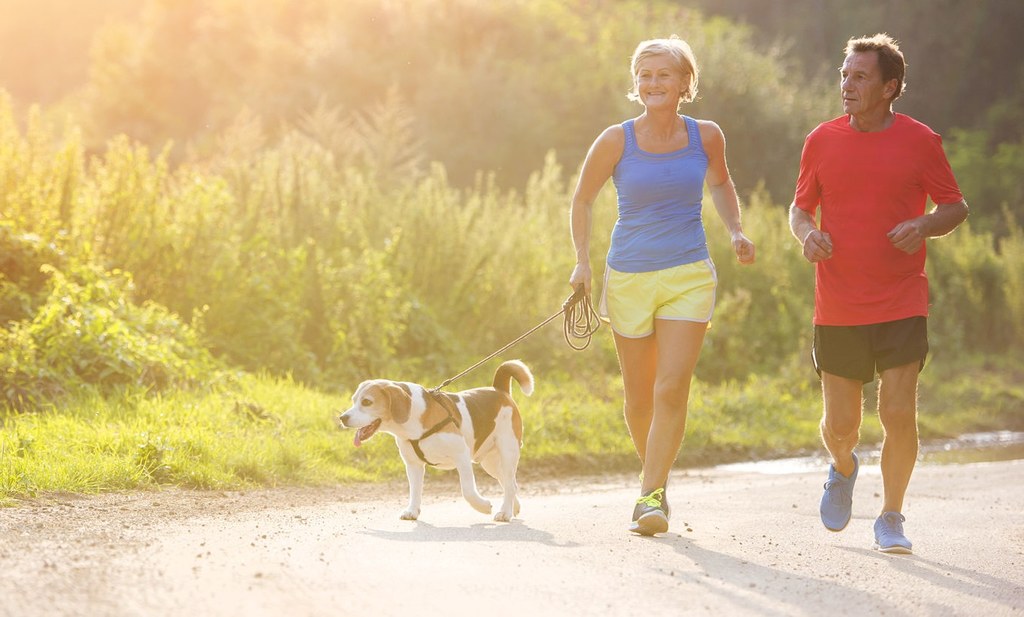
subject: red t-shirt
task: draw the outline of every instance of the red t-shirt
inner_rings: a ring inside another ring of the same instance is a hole
[[[892,246],[886,234],[898,224],[925,214],[927,195],[937,204],[957,203],[963,198],[941,145],[941,137],[925,125],[905,115],[896,113],[892,126],[880,132],[860,132],[850,127],[848,115],[821,124],[807,136],[803,149],[794,204],[814,217],[821,206],[821,230],[831,235],[833,246],[832,258],[816,263],[815,325],[855,325],[874,324],[928,314],[928,284],[925,272],[925,248],[910,256]]]

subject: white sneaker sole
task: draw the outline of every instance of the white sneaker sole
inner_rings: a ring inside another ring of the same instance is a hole
[[[645,536],[651,536],[659,533],[663,533],[667,532],[669,525],[668,518],[661,512],[656,511],[645,514],[636,521],[632,523],[629,529],[632,532]]]
[[[891,554],[912,554],[912,549],[898,545],[887,547],[881,547],[876,541],[873,545],[874,549],[884,553]]]

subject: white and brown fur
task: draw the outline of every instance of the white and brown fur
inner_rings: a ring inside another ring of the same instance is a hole
[[[491,513],[491,503],[478,493],[472,464],[477,461],[488,474],[497,479],[503,490],[503,501],[493,520],[508,522],[520,512],[516,476],[523,436],[523,425],[518,407],[510,393],[511,379],[517,380],[524,394],[531,395],[534,385],[533,376],[527,366],[517,359],[500,364],[495,374],[492,387],[482,387],[454,393],[440,392],[439,396],[446,397],[460,415],[458,425],[450,421],[438,432],[418,442],[424,458],[439,469],[458,469],[462,494],[472,507],[486,514]],[[352,397],[353,405],[337,418],[341,427],[358,429],[354,440],[357,446],[380,430],[393,435],[406,468],[409,485],[409,503],[400,518],[415,521],[420,513],[426,463],[418,456],[412,443],[448,417],[449,411],[423,387],[417,384],[377,379],[361,382]]]

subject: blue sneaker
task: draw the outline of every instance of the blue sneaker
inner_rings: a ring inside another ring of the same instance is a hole
[[[834,465],[830,465],[829,476],[824,486],[824,493],[821,500],[820,509],[821,520],[826,528],[835,532],[842,531],[850,521],[852,510],[852,496],[859,469],[859,461],[856,454],[852,454],[855,469],[849,477],[842,475],[835,469]]]
[[[875,520],[874,527],[875,542],[873,548],[885,553],[912,554],[912,544],[904,534],[902,523],[906,520],[900,512],[884,512]]]

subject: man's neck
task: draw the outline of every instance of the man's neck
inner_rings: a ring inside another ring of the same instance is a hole
[[[894,123],[895,115],[891,107],[880,112],[855,115],[851,114],[849,118],[850,126],[855,130],[862,132],[877,132],[882,131],[890,127]]]

